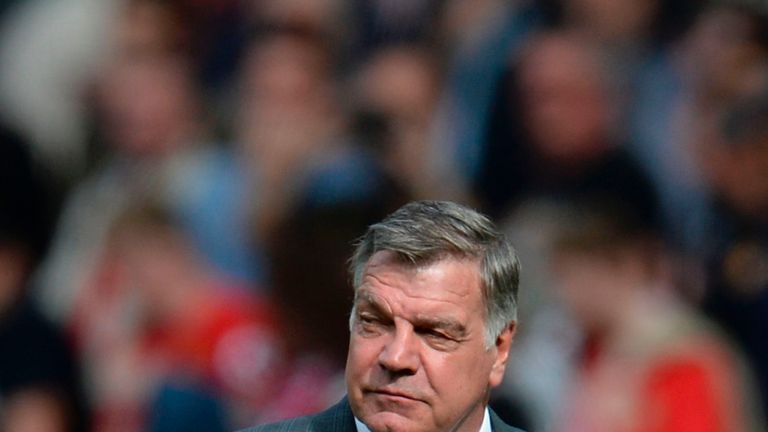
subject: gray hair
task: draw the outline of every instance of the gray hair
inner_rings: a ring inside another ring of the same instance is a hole
[[[350,262],[350,270],[355,290],[361,285],[366,265],[373,255],[381,251],[392,251],[403,263],[416,266],[433,263],[449,257],[479,260],[482,292],[486,312],[485,321],[485,345],[490,348],[505,328],[517,319],[517,297],[520,267],[517,255],[513,248],[488,218],[469,208],[448,201],[417,201],[405,205],[380,222],[370,226],[367,231],[358,241]]]

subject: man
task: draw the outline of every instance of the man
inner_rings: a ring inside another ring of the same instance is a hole
[[[252,429],[248,432],[291,431],[341,431],[360,432],[399,431],[520,432],[501,421],[487,406],[490,390],[501,383],[516,328],[516,300],[519,275],[519,262],[513,249],[488,219],[472,210],[450,202],[421,201],[405,205],[380,223],[371,226],[358,244],[351,261],[351,269],[355,290],[355,299],[350,321],[351,335],[346,367],[347,397],[325,412]]]

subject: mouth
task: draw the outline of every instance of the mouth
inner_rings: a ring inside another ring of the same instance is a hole
[[[384,397],[389,399],[410,401],[421,402],[425,402],[424,400],[408,393],[391,389],[382,388],[378,389],[367,390],[367,393],[378,396]]]

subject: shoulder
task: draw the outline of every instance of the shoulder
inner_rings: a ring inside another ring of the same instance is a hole
[[[279,422],[255,427],[241,431],[239,432],[293,432],[297,431],[316,432],[355,432],[356,429],[352,412],[351,412],[346,397],[338,403],[325,411],[317,414],[294,418]]]
[[[310,415],[308,416],[298,417],[279,422],[258,426],[240,431],[241,432],[261,432],[300,431],[309,430],[309,427],[317,415]]]
[[[524,430],[510,426],[500,419],[496,413],[492,410],[490,410],[491,423],[493,432],[525,432]]]

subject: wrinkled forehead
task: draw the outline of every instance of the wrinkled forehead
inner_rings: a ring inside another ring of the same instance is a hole
[[[371,256],[364,267],[355,290],[355,299],[361,291],[373,281],[392,283],[401,287],[408,287],[408,291],[416,292],[428,289],[433,292],[442,291],[463,291],[465,287],[468,293],[476,291],[483,297],[482,287],[483,283],[480,270],[480,262],[477,258],[448,254],[415,261],[391,251],[380,251]]]

